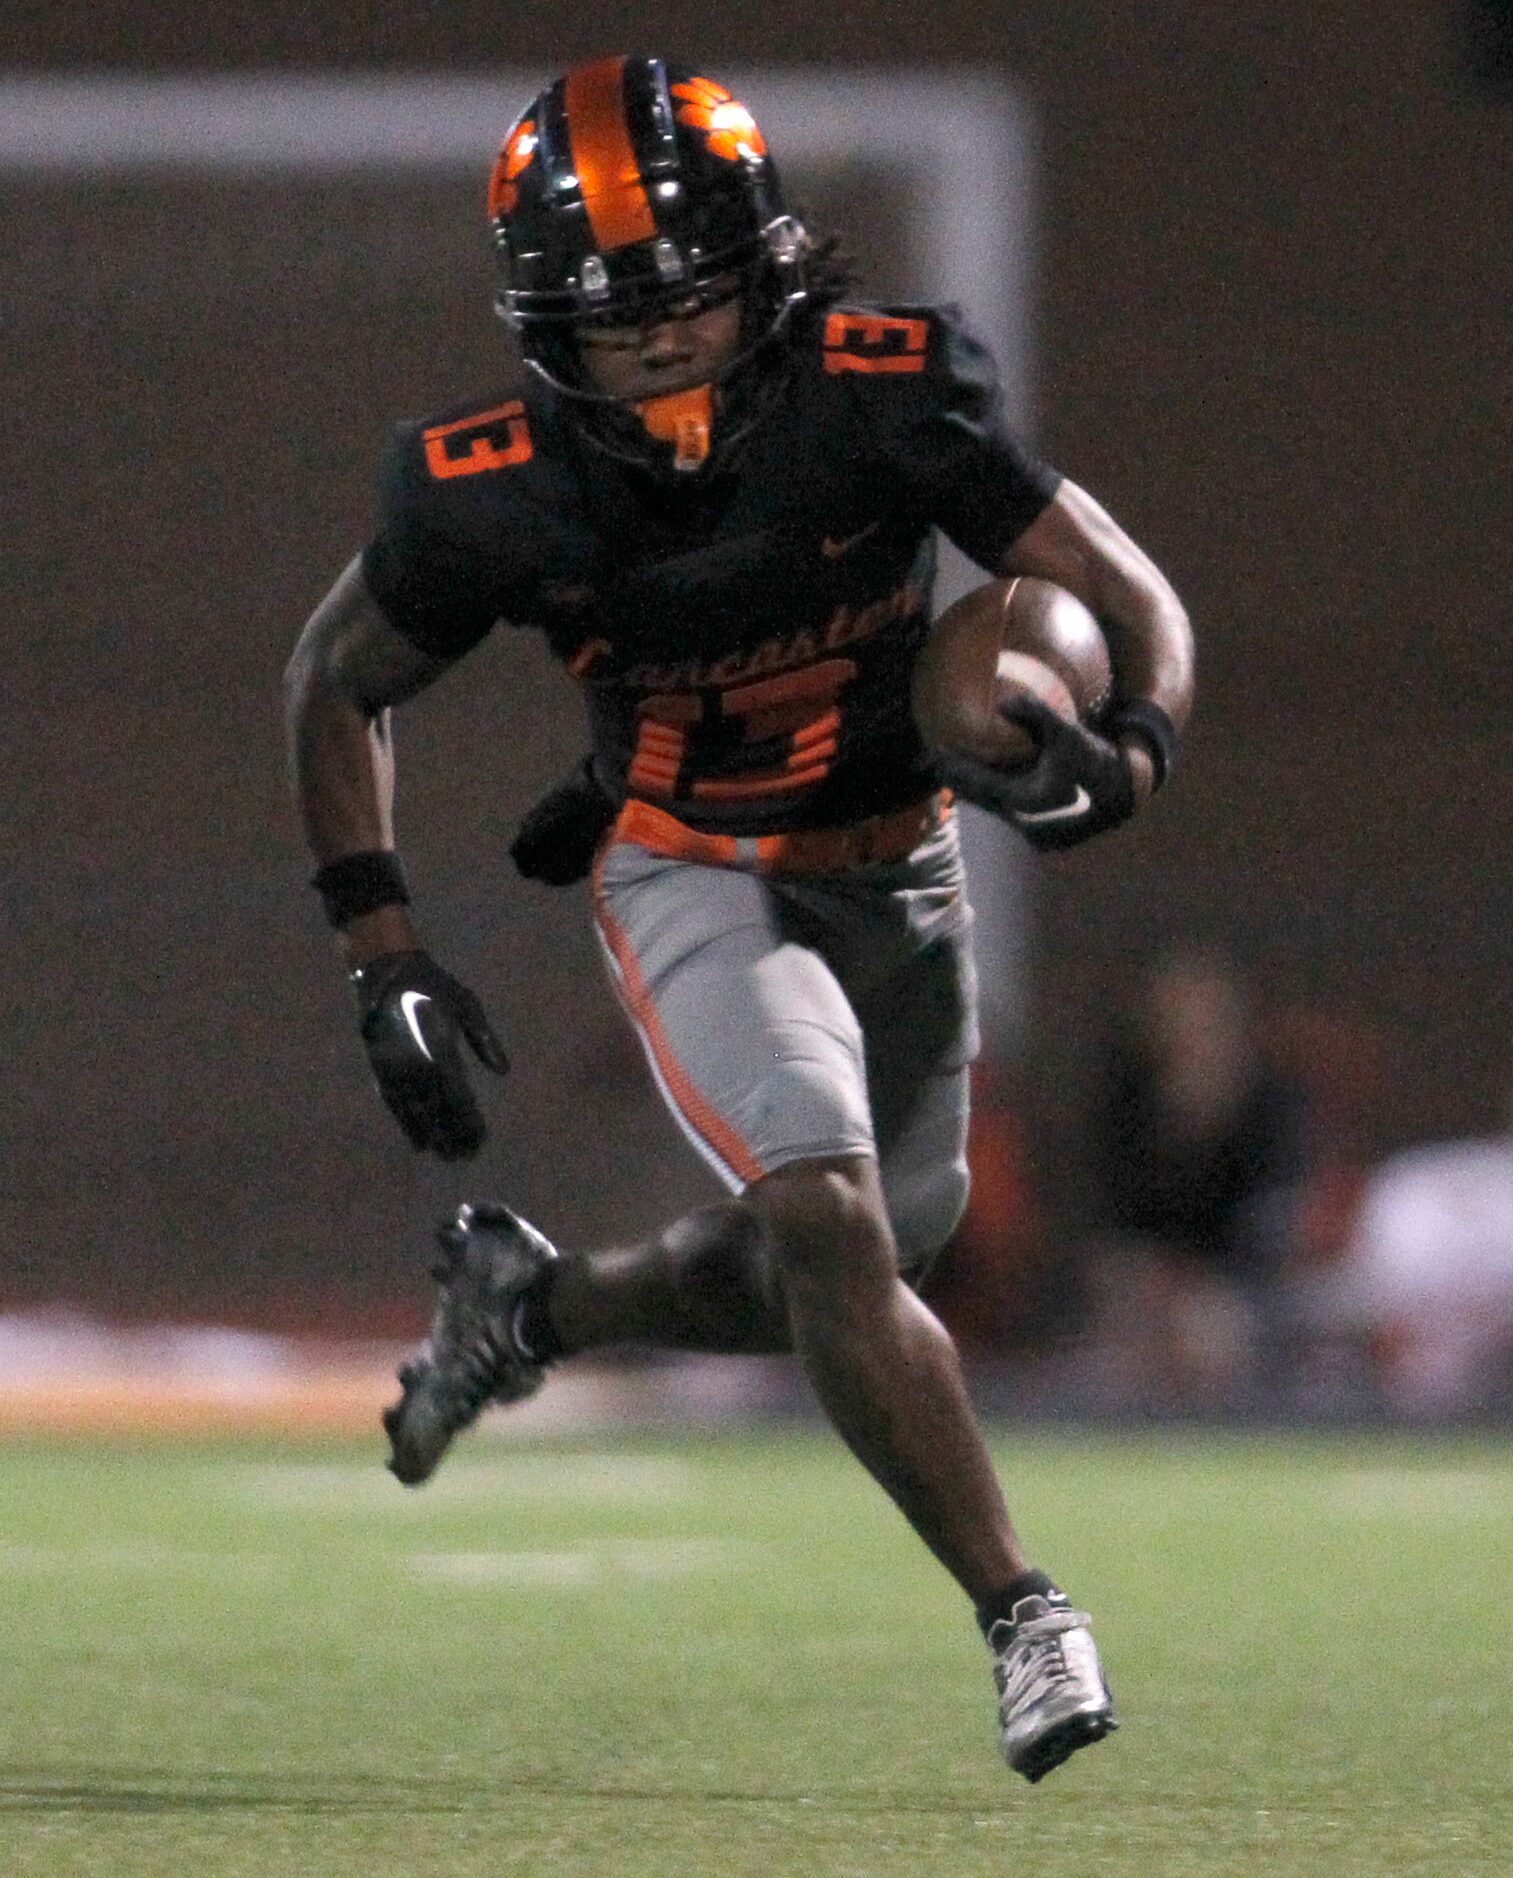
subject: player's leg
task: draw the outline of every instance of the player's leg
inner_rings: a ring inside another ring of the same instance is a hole
[[[831,1153],[873,1151],[863,1044],[854,1011],[812,938],[848,923],[858,951],[885,958],[883,990],[903,996],[893,977],[919,953],[919,935],[896,920],[881,936],[857,916],[853,897],[785,895],[752,874],[681,864],[624,844],[609,851],[596,880],[596,919],[616,988],[643,1043],[654,1078],[691,1143],[737,1193],[785,1162]],[[521,1286],[520,1328],[532,1355],[549,1360],[599,1347],[630,1343],[713,1352],[764,1352],[788,1348],[788,1328],[759,1211],[734,1200],[690,1216],[639,1244],[565,1253],[540,1272],[509,1250],[510,1215],[469,1208],[460,1236],[474,1246],[465,1262],[448,1265],[449,1288],[459,1296],[472,1284],[484,1313],[501,1311]],[[909,1218],[918,1220],[921,1200],[940,1226],[927,1248],[910,1243],[911,1258],[935,1249],[953,1222],[965,1186],[959,1139],[935,1165],[931,1138],[909,1172]],[[945,1009],[959,993],[950,959],[923,976],[931,1010]],[[458,1335],[439,1323],[431,1351],[457,1341],[479,1349],[488,1340],[460,1306]],[[962,1048],[960,1018],[946,1016],[947,1046],[926,1038],[931,1055]],[[930,898],[916,881],[910,905]],[[940,1218],[943,1190],[950,1217]]]
[[[998,1691],[1001,1747],[1011,1766],[1034,1782],[1117,1725],[1086,1613],[1073,1610],[1048,1577],[1030,1568],[1014,1534],[994,1470],[964,1386],[954,1346],[938,1320],[900,1278],[877,1165],[868,1157],[794,1163],[755,1183],[747,1196],[766,1222],[796,1352],[832,1424],[972,1599],[992,1655]]]
[[[949,815],[905,862],[866,870],[865,890],[843,880],[785,880],[781,889],[790,930],[808,940],[830,966],[857,1020],[863,1040],[866,1098],[887,1211],[903,1272],[912,1282],[922,1278],[960,1220],[967,1198],[968,1070],[979,1050],[976,976],[971,947],[972,922],[955,821]]]
[[[498,1361],[507,1399],[528,1391],[553,1353],[629,1340],[724,1349],[776,1348],[790,1330],[819,1396],[842,1434],[976,1601],[997,1638],[1000,1669],[1016,1649],[1032,1667],[1004,1703],[1004,1744],[1013,1764],[1034,1778],[1112,1724],[1104,1695],[1100,1714],[1052,1712],[1046,1697],[1088,1705],[1097,1656],[1070,1685],[1064,1668],[1086,1636],[1086,1620],[1047,1604],[1050,1582],[1025,1570],[946,1334],[897,1277],[896,1252],[874,1158],[860,1028],[838,981],[814,948],[793,935],[761,881],[630,853],[616,871],[614,898],[601,891],[601,922],[622,992],[664,1093],[691,1139],[746,1199],[683,1221],[648,1245],[563,1259],[505,1209],[480,1209],[458,1227],[459,1261],[444,1282],[442,1347],[466,1364]],[[423,1479],[478,1404],[454,1421],[431,1415],[429,1449],[403,1448],[412,1396],[420,1402],[440,1368],[435,1358],[388,1419],[401,1478]],[[940,1222],[938,1194],[925,1209]]]
[[[639,1342],[659,1347],[753,1352],[792,1348],[838,1432],[980,1609],[1029,1569],[1017,1542],[946,1331],[902,1279],[876,1161],[860,1154],[793,1160],[753,1182],[739,1201],[688,1216],[645,1245],[573,1255],[541,1257],[539,1236],[503,1208],[466,1208],[454,1234],[460,1262],[448,1276],[448,1301],[475,1293],[467,1335],[453,1329],[444,1341],[479,1353],[480,1382],[500,1362],[507,1371],[506,1399],[516,1399],[539,1382],[543,1364],[595,1346]]]
[[[791,1133],[835,1148],[871,1145],[863,1095],[855,1101],[860,1114],[837,1113],[832,1059],[860,1061],[860,1037],[846,1001],[822,961],[783,935],[765,885],[748,874],[675,862],[623,843],[607,854],[596,875],[596,918],[617,989],[644,1045],[654,1078],[691,1142],[736,1192],[767,1171],[767,1143],[775,1141],[780,1161]],[[391,1469],[407,1484],[422,1483],[489,1398],[516,1401],[539,1388],[547,1363],[591,1348],[639,1342],[673,1348],[760,1352],[786,1347],[786,1323],[763,1251],[761,1221],[738,1202],[693,1216],[641,1245],[563,1255],[506,1208],[487,1203],[465,1207],[441,1233],[440,1298],[428,1341],[401,1372],[402,1397],[383,1417],[392,1445]]]
[[[1028,1570],[963,1383],[953,1344],[938,1320],[901,1279],[876,1162],[868,1156],[793,1162],[754,1184],[746,1197],[767,1228],[794,1348],[823,1407],[847,1444],[899,1506],[905,1518],[978,1605]]]
[[[868,1095],[873,1116],[882,1188],[903,1271],[915,1284],[922,1282],[962,1218],[970,1189],[967,1143],[970,1109],[970,1064],[976,1053],[975,982],[964,934],[932,944],[899,978],[872,995],[855,998],[865,1039]]]
[[[694,1146],[736,1192],[780,1162],[848,1148],[871,1153],[875,1128],[887,1206],[905,1275],[919,1276],[948,1237],[965,1202],[966,1067],[978,1047],[968,913],[954,825],[947,821],[916,855],[893,869],[868,869],[868,884],[763,880],[741,871],[688,867],[624,846],[610,850],[596,879],[596,920],[613,978],[663,1095]],[[736,1201],[681,1220],[648,1242],[564,1257],[551,1279],[551,1323],[537,1326],[545,1347],[555,1355],[629,1341],[706,1351],[764,1351],[788,1348],[787,1326],[756,1214]]]
[[[775,1166],[812,1151],[870,1150],[871,1136],[860,1072],[861,1040],[854,1015],[825,961],[785,929],[783,909],[766,881],[745,871],[683,864],[625,844],[611,849],[596,874],[595,921],[615,989],[641,1041],[653,1079],[686,1138],[736,1196]],[[740,1197],[683,1218],[647,1242],[566,1255],[552,1276],[549,1323],[537,1325],[549,1353],[571,1353],[623,1342],[727,1353],[766,1353],[791,1347],[762,1216]]]
[[[768,1354],[791,1349],[786,1318],[773,1285],[771,1261],[762,1220],[745,1200],[733,1199],[680,1218],[648,1241],[564,1255],[551,1281],[544,1322],[537,1329],[538,1340],[554,1357],[623,1344],[722,1354]]]
[[[977,1044],[968,914],[954,825],[948,821],[907,863],[829,882],[659,879],[655,864],[625,857],[599,907],[622,987],[665,1095],[710,1159],[744,1161],[745,1200],[767,1230],[752,1246],[753,1293],[772,1284],[801,1362],[837,1429],[973,1599],[994,1655],[1003,1749],[1011,1764],[1034,1780],[1114,1724],[1088,1623],[1021,1554],[947,1333],[899,1277],[899,1265],[922,1272],[954,1226],[965,1200],[966,1071]],[[674,959],[668,937],[691,917],[698,945]],[[667,919],[668,902],[691,888],[704,905]],[[729,928],[746,936],[727,947]]]
[[[402,1397],[382,1414],[392,1449],[389,1467],[405,1485],[420,1485],[431,1476],[457,1434],[472,1424],[487,1401],[515,1403],[537,1392],[551,1363],[594,1347],[642,1343],[653,1347],[731,1353],[767,1353],[790,1348],[780,1296],[772,1286],[763,1223],[748,1205],[738,1201],[688,1215],[643,1245],[564,1255],[530,1224],[496,1202],[468,1203],[440,1230],[439,1297],[428,1339],[399,1372]]]
[[[967,1198],[968,1071],[977,1049],[976,988],[956,831],[948,822],[901,872],[896,891],[878,906],[850,896],[816,922],[817,936],[853,1007],[864,1032],[868,1098],[875,1130],[882,1196],[901,1269],[917,1284],[954,1229]],[[972,1589],[999,1687],[1001,1748],[1012,1767],[1034,1781],[1116,1725],[1086,1613],[1077,1612],[1044,1574],[1027,1571],[1010,1533],[1011,1552],[988,1547],[986,1573]],[[967,1447],[956,1449],[956,1487],[946,1510],[969,1506],[976,1428],[966,1408]],[[935,1408],[961,1387],[953,1347],[937,1323],[937,1351],[947,1359],[929,1399]],[[1006,1569],[1011,1555],[1017,1568],[1014,1578],[992,1576]],[[948,1424],[960,1440],[964,1423],[954,1416]],[[987,1516],[980,1510],[971,1515],[978,1532]],[[909,1515],[924,1534],[918,1509]]]
[[[956,1225],[966,1198],[967,1067],[978,1046],[969,926],[954,828],[947,827],[907,864],[873,873],[867,890],[824,882],[784,882],[785,930],[808,941],[831,968],[859,1028],[862,1092],[875,1141],[867,1154],[797,1159],[753,1185],[746,1195],[766,1223],[796,1353],[836,1428],[979,1608],[1028,1570],[966,1392],[953,1343],[943,1327],[900,1275],[922,1276]]]

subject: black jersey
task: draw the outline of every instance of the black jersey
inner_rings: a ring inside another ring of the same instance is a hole
[[[500,621],[537,627],[586,692],[596,768],[611,790],[650,801],[699,830],[745,835],[840,825],[920,799],[934,783],[910,710],[911,667],[929,628],[935,527],[989,569],[1050,500],[1059,478],[1031,457],[1006,425],[993,359],[950,307],[838,308],[807,322],[788,347],[782,391],[728,468],[674,480],[621,464],[587,439],[548,390],[472,405],[396,431],[385,466],[382,523],[363,560],[367,584],[392,625],[425,651],[448,658],[463,654]]]

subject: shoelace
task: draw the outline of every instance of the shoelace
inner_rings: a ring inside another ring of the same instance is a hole
[[[1062,1639],[1070,1631],[1090,1625],[1091,1619],[1086,1613],[1060,1609],[1038,1618],[1028,1619],[1015,1628],[1007,1649],[1000,1654],[996,1665],[1003,1689],[1006,1694],[1014,1668],[1021,1672],[1021,1680],[1065,1681],[1071,1679],[1073,1672],[1067,1660]]]

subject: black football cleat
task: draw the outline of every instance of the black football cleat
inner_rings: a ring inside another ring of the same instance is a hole
[[[995,1623],[987,1636],[999,1695],[1000,1743],[1007,1765],[1035,1784],[1081,1748],[1100,1740],[1118,1726],[1086,1614],[1033,1593],[1015,1602],[1009,1619]]]
[[[462,1205],[456,1217],[437,1232],[443,1255],[432,1271],[441,1291],[428,1339],[399,1372],[402,1398],[383,1412],[382,1423],[392,1445],[389,1468],[404,1485],[420,1485],[434,1472],[455,1435],[472,1424],[488,1400],[514,1403],[537,1392],[546,1368],[521,1345],[516,1321],[524,1292],[558,1255],[554,1247],[528,1223],[500,1204]]]

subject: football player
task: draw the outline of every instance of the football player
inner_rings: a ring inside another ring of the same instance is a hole
[[[574,69],[538,96],[505,138],[488,193],[502,312],[530,369],[525,395],[478,399],[398,430],[386,463],[379,528],[315,611],[289,665],[288,706],[295,785],[327,915],[340,937],[378,1090],[417,1149],[449,1158],[475,1155],[486,1133],[465,1061],[503,1074],[507,1058],[479,1002],[425,948],[394,844],[389,716],[503,622],[537,627],[588,701],[592,755],[527,821],[514,851],[525,873],[567,880],[593,866],[593,912],[611,978],[672,1114],[733,1196],[628,1249],[562,1251],[502,1205],[466,1204],[443,1230],[438,1311],[385,1422],[399,1479],[420,1483],[488,1400],[518,1401],[572,1354],[624,1342],[717,1352],[794,1351],[832,1423],[972,1601],[993,1657],[1006,1758],[1033,1781],[1116,1725],[1089,1626],[1016,1539],[947,1334],[916,1292],[966,1199],[967,1068],[977,1046],[968,912],[953,808],[909,712],[911,666],[928,634],[936,527],[992,574],[1044,576],[1079,595],[1106,625],[1119,689],[1107,736],[1030,714],[1035,760],[983,791],[1038,846],[1068,846],[1128,820],[1168,776],[1192,693],[1189,624],[1167,580],[1089,496],[1030,456],[1005,423],[992,359],[951,308],[860,305],[787,204],[758,124],[726,88],[691,68],[649,58],[606,58]]]

